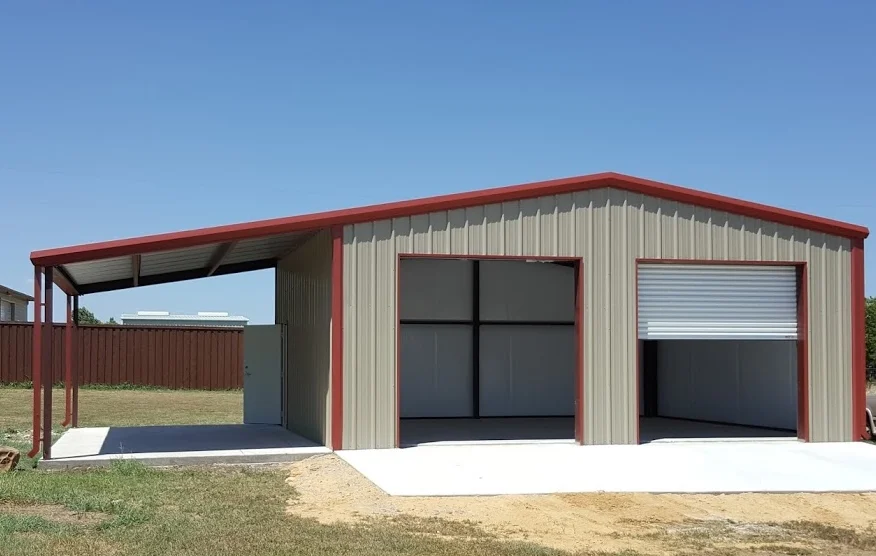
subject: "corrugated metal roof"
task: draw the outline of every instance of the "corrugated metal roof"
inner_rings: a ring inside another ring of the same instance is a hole
[[[298,245],[303,238],[319,230],[332,227],[456,209],[608,187],[719,210],[842,237],[860,239],[869,236],[869,230],[861,226],[616,173],[604,173],[384,204],[253,222],[36,251],[30,255],[34,265],[58,267],[55,281],[69,293],[89,293],[274,267],[276,261]]]
[[[310,231],[279,234],[240,241],[214,242],[196,246],[62,264],[56,267],[61,276],[55,276],[62,288],[70,287],[80,294],[92,293],[199,278],[274,267],[277,260],[288,254],[313,235]]]
[[[182,321],[215,322],[230,322],[244,324],[250,320],[246,317],[238,315],[231,315],[226,312],[199,312],[196,314],[176,313],[172,313],[168,311],[139,311],[136,313],[131,313],[121,314],[122,322],[129,321],[171,322]]]
[[[33,297],[2,285],[0,285],[0,295],[4,295],[10,297],[21,299],[28,301],[32,301],[35,299]]]

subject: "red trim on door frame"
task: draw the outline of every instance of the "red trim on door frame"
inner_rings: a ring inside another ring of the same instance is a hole
[[[585,370],[584,357],[583,321],[584,309],[584,271],[583,258],[576,261],[575,302],[576,306],[575,317],[576,356],[577,362],[576,375],[575,418],[575,439],[578,444],[584,445],[584,427],[585,391],[584,374]]]
[[[807,263],[803,261],[770,261],[722,260],[671,259],[637,258],[635,262],[636,266],[635,304],[636,310],[635,334],[636,348],[636,401],[637,443],[641,442],[639,435],[639,368],[641,361],[639,350],[638,325],[638,272],[640,264],[687,264],[719,266],[787,266],[797,268],[798,282],[798,301],[797,305],[798,325],[797,355],[798,371],[798,412],[797,435],[800,440],[809,442],[809,395],[808,340],[808,284]]]
[[[866,399],[866,347],[865,328],[866,330],[864,243],[864,239],[852,239],[851,244],[851,320],[852,332],[851,336],[852,344],[852,440],[858,440],[867,438],[865,417]]]
[[[400,308],[400,264],[403,257],[400,253],[396,258],[395,279],[395,306],[396,310],[395,321],[395,334],[396,338],[395,351],[395,408],[396,412],[395,421],[395,447],[400,449],[401,445],[400,439],[401,417],[400,368],[401,323]]]
[[[669,264],[690,265],[729,266],[786,266],[797,267],[807,264],[803,261],[762,261],[740,260],[711,260],[689,259],[670,259],[648,258],[636,258],[636,264]]]
[[[808,342],[809,334],[808,311],[808,266],[805,262],[798,266],[797,275],[798,279],[797,298],[798,337],[797,344],[798,376],[798,405],[797,420],[798,438],[807,442],[810,442],[809,419],[810,410],[809,397],[809,379]]]
[[[333,226],[332,231],[332,261],[331,278],[332,282],[331,315],[331,415],[331,437],[330,442],[332,450],[339,450],[343,448],[343,315],[343,226]]]
[[[638,287],[639,267],[639,259],[635,261],[634,278],[634,297],[635,319],[635,339],[636,345],[635,352],[635,402],[636,444],[641,444],[640,431],[640,423],[642,410],[641,405],[639,377],[642,370],[641,354],[639,352],[640,341],[638,337],[639,327],[638,323],[639,319],[638,303],[639,295]]]
[[[578,444],[583,444],[584,404],[583,390],[585,369],[583,355],[583,309],[584,305],[583,286],[584,281],[583,272],[583,258],[579,257],[548,256],[498,255],[427,254],[407,253],[398,253],[396,259],[396,362],[395,366],[396,418],[396,433],[395,444],[396,448],[400,447],[401,396],[400,391],[400,346],[401,342],[400,305],[400,264],[402,259],[496,260],[525,261],[569,262],[575,264],[576,282],[575,303],[576,307],[575,316],[575,329],[577,362],[576,370],[575,417],[575,439]]]

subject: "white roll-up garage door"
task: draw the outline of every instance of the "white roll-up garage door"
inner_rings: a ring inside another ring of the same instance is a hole
[[[789,266],[650,264],[639,264],[638,273],[638,338],[644,339],[797,339],[796,268]]]

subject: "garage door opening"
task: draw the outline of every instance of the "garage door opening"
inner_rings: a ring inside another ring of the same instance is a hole
[[[638,367],[639,441],[645,442],[691,439],[770,438],[806,438],[806,417],[805,333],[799,325],[805,321],[805,303],[803,296],[802,266],[640,263],[638,267]]]
[[[419,258],[402,257],[399,262],[398,401],[400,447],[428,444],[482,442],[573,442],[580,437],[579,418],[581,382],[579,310],[579,260]]]

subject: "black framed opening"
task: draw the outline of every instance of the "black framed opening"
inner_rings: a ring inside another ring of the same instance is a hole
[[[399,393],[399,446],[447,442],[486,441],[574,441],[576,437],[576,408],[580,405],[575,392],[580,389],[580,340],[577,320],[578,272],[576,261],[528,261],[509,259],[401,258],[399,266]],[[437,315],[428,315],[428,304],[410,300],[416,276],[409,268],[419,265],[437,273],[423,279],[423,287],[415,288],[419,295],[435,298]],[[461,367],[464,356],[466,369],[443,370],[442,359],[452,358]],[[412,382],[430,380],[435,395]],[[443,380],[454,385],[454,392],[443,391],[439,383]],[[506,280],[496,279],[502,272],[513,274],[516,269],[519,274]],[[456,277],[441,277],[442,262],[450,275],[456,271]],[[450,401],[442,407],[435,398],[445,396]],[[535,400],[540,396],[554,397],[563,403],[558,404],[549,399]],[[544,350],[559,352],[561,356],[537,353]],[[539,284],[538,275],[552,276]],[[447,350],[441,347],[442,342],[450,342]],[[407,304],[418,305],[414,311]]]
[[[797,349],[795,340],[699,340],[639,340],[639,434],[641,443],[679,439],[773,438],[797,438]]]

